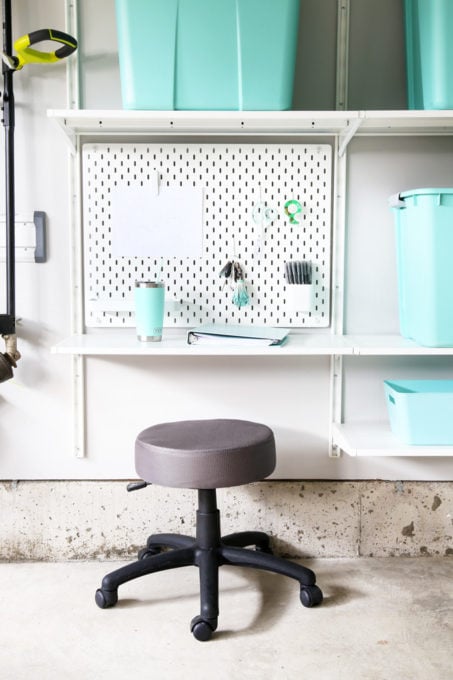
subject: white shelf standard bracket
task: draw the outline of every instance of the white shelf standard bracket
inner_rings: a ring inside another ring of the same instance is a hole
[[[84,333],[83,282],[82,224],[79,196],[80,178],[80,140],[77,140],[76,154],[70,159],[69,170],[70,200],[71,260],[71,285],[72,295],[71,318],[71,332],[75,334]],[[72,372],[73,384],[72,388],[73,400],[73,444],[75,458],[85,458],[86,431],[85,358],[81,355],[75,355],[72,359]]]
[[[348,84],[349,62],[349,40],[350,18],[350,0],[337,0],[337,43],[336,66],[336,110],[347,110],[348,106]],[[341,158],[345,153],[349,143],[356,133],[362,122],[362,115],[349,121],[347,125],[339,134],[339,141],[338,156]]]
[[[66,60],[66,95],[67,107],[70,109],[80,109],[82,104],[80,94],[81,90],[80,85],[80,47],[70,58]],[[66,0],[65,5],[65,20],[67,32],[79,41],[78,0]]]
[[[349,143],[355,135],[360,127],[364,119],[361,114],[359,117],[352,120],[348,124],[341,132],[339,136],[340,142],[338,150],[338,155],[340,158],[344,156]]]
[[[69,186],[70,204],[69,208],[71,241],[71,286],[72,292],[71,333],[82,333],[84,329],[82,250],[82,225],[79,195],[81,183],[80,170],[80,140],[76,133],[70,130],[64,120],[57,123],[65,138],[71,153],[69,160]],[[74,456],[78,458],[84,458],[86,446],[86,401],[85,378],[85,358],[81,355],[73,355],[72,360],[72,390],[73,412],[73,446]],[[67,104],[70,109],[79,109],[81,104],[80,97],[80,66],[79,49],[66,63]],[[66,31],[78,39],[78,5],[77,0],[66,0],[65,6],[66,12]]]
[[[340,355],[333,355],[331,359],[331,403],[329,443],[329,458],[337,458],[341,457],[341,449],[334,441],[334,424],[342,422],[343,372],[343,357]]]
[[[340,141],[337,136],[335,141],[333,189],[334,193],[333,200],[333,227],[332,250],[332,299],[331,322],[332,333],[336,335],[343,335],[344,331],[344,277],[345,255],[346,211],[346,186],[347,160],[345,152],[340,155],[339,150]]]
[[[348,81],[349,59],[349,36],[350,14],[350,0],[338,0],[337,5],[337,48],[336,71],[336,110],[346,110],[348,106]]]
[[[345,257],[346,209],[346,182],[347,166],[346,145],[342,154],[338,153],[341,141],[337,136],[335,142],[334,169],[333,239],[332,248],[332,315],[331,322],[332,333],[338,336],[342,336],[344,332],[344,279]],[[330,403],[329,458],[337,458],[341,456],[341,449],[334,444],[334,424],[342,422],[343,400],[343,364],[341,355],[335,354],[331,357],[330,368]]]
[[[66,101],[69,109],[80,109],[80,64],[79,49],[77,49],[73,55],[65,61],[66,71]],[[68,34],[78,38],[78,4],[77,0],[66,0],[65,5],[65,22],[66,30]],[[55,121],[57,128],[63,135],[65,142],[68,146],[72,156],[75,157],[77,153],[77,135],[66,125],[66,120],[56,118]]]

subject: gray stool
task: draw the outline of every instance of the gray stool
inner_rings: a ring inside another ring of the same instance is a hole
[[[170,487],[198,489],[198,505],[196,527],[196,538],[177,534],[157,534],[149,536],[145,547],[138,554],[138,560],[106,575],[96,593],[96,602],[101,609],[114,606],[118,599],[117,589],[121,584],[144,575],[168,569],[191,565],[199,567],[201,610],[191,623],[191,631],[197,640],[209,640],[217,627],[218,615],[218,568],[224,564],[252,567],[277,573],[296,579],[300,584],[300,600],[304,606],[311,607],[322,603],[322,591],[315,585],[316,577],[310,569],[273,555],[270,546],[270,537],[263,532],[247,531],[221,537],[219,512],[217,508],[216,489],[258,481],[273,473],[276,460],[273,431],[265,425],[241,420],[198,420],[160,424],[146,429],[138,435],[135,446],[135,459],[136,471],[144,481],[130,484],[127,490],[134,490],[152,483]],[[245,546],[255,546],[254,551]]]

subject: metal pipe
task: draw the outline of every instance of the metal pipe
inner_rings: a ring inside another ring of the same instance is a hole
[[[5,129],[5,187],[6,273],[6,315],[0,315],[0,330],[6,343],[6,352],[0,355],[0,383],[13,378],[13,369],[21,355],[17,350],[17,338],[15,332],[16,313],[15,304],[15,197],[14,174],[14,144],[15,108],[13,86],[13,70],[4,58],[2,62],[3,84],[3,95],[2,104],[3,118],[2,122]],[[12,23],[11,0],[2,0],[3,20],[3,56],[12,57]]]
[[[6,291],[7,313],[11,318],[12,327],[15,328],[15,204],[14,171],[14,141],[15,113],[13,83],[13,76],[14,72],[3,60],[2,64],[3,80],[3,123],[5,131],[5,199],[6,233]],[[3,0],[3,53],[12,56],[12,23],[11,0]]]

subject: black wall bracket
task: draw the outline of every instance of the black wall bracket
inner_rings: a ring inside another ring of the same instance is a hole
[[[15,333],[15,319],[13,315],[7,314],[0,314],[0,335],[10,335]]]
[[[36,231],[35,261],[37,263],[44,263],[47,259],[47,248],[46,225],[46,213],[41,211],[35,211],[33,214],[33,218]]]
[[[47,250],[46,213],[42,211],[35,211],[29,217],[19,215],[15,215],[15,258],[16,262],[26,262],[45,263],[47,260]],[[6,257],[6,251],[4,242],[3,233],[0,233],[0,261],[5,261]],[[1,221],[3,227],[4,220]]]

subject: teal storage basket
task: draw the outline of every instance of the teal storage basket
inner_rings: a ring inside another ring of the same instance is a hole
[[[428,446],[453,445],[453,380],[385,380],[384,386],[391,428],[396,437],[406,444],[411,445],[424,445]]]
[[[282,110],[291,108],[298,29],[299,0],[116,0],[116,10],[120,71],[123,105],[125,109],[190,110]]]
[[[453,347],[453,188],[428,188],[403,192],[391,203],[395,213],[396,227],[396,244],[398,279],[398,291],[401,335],[425,346],[440,347]]]
[[[405,0],[405,17],[406,53],[408,105],[409,109],[453,109],[453,0]]]

